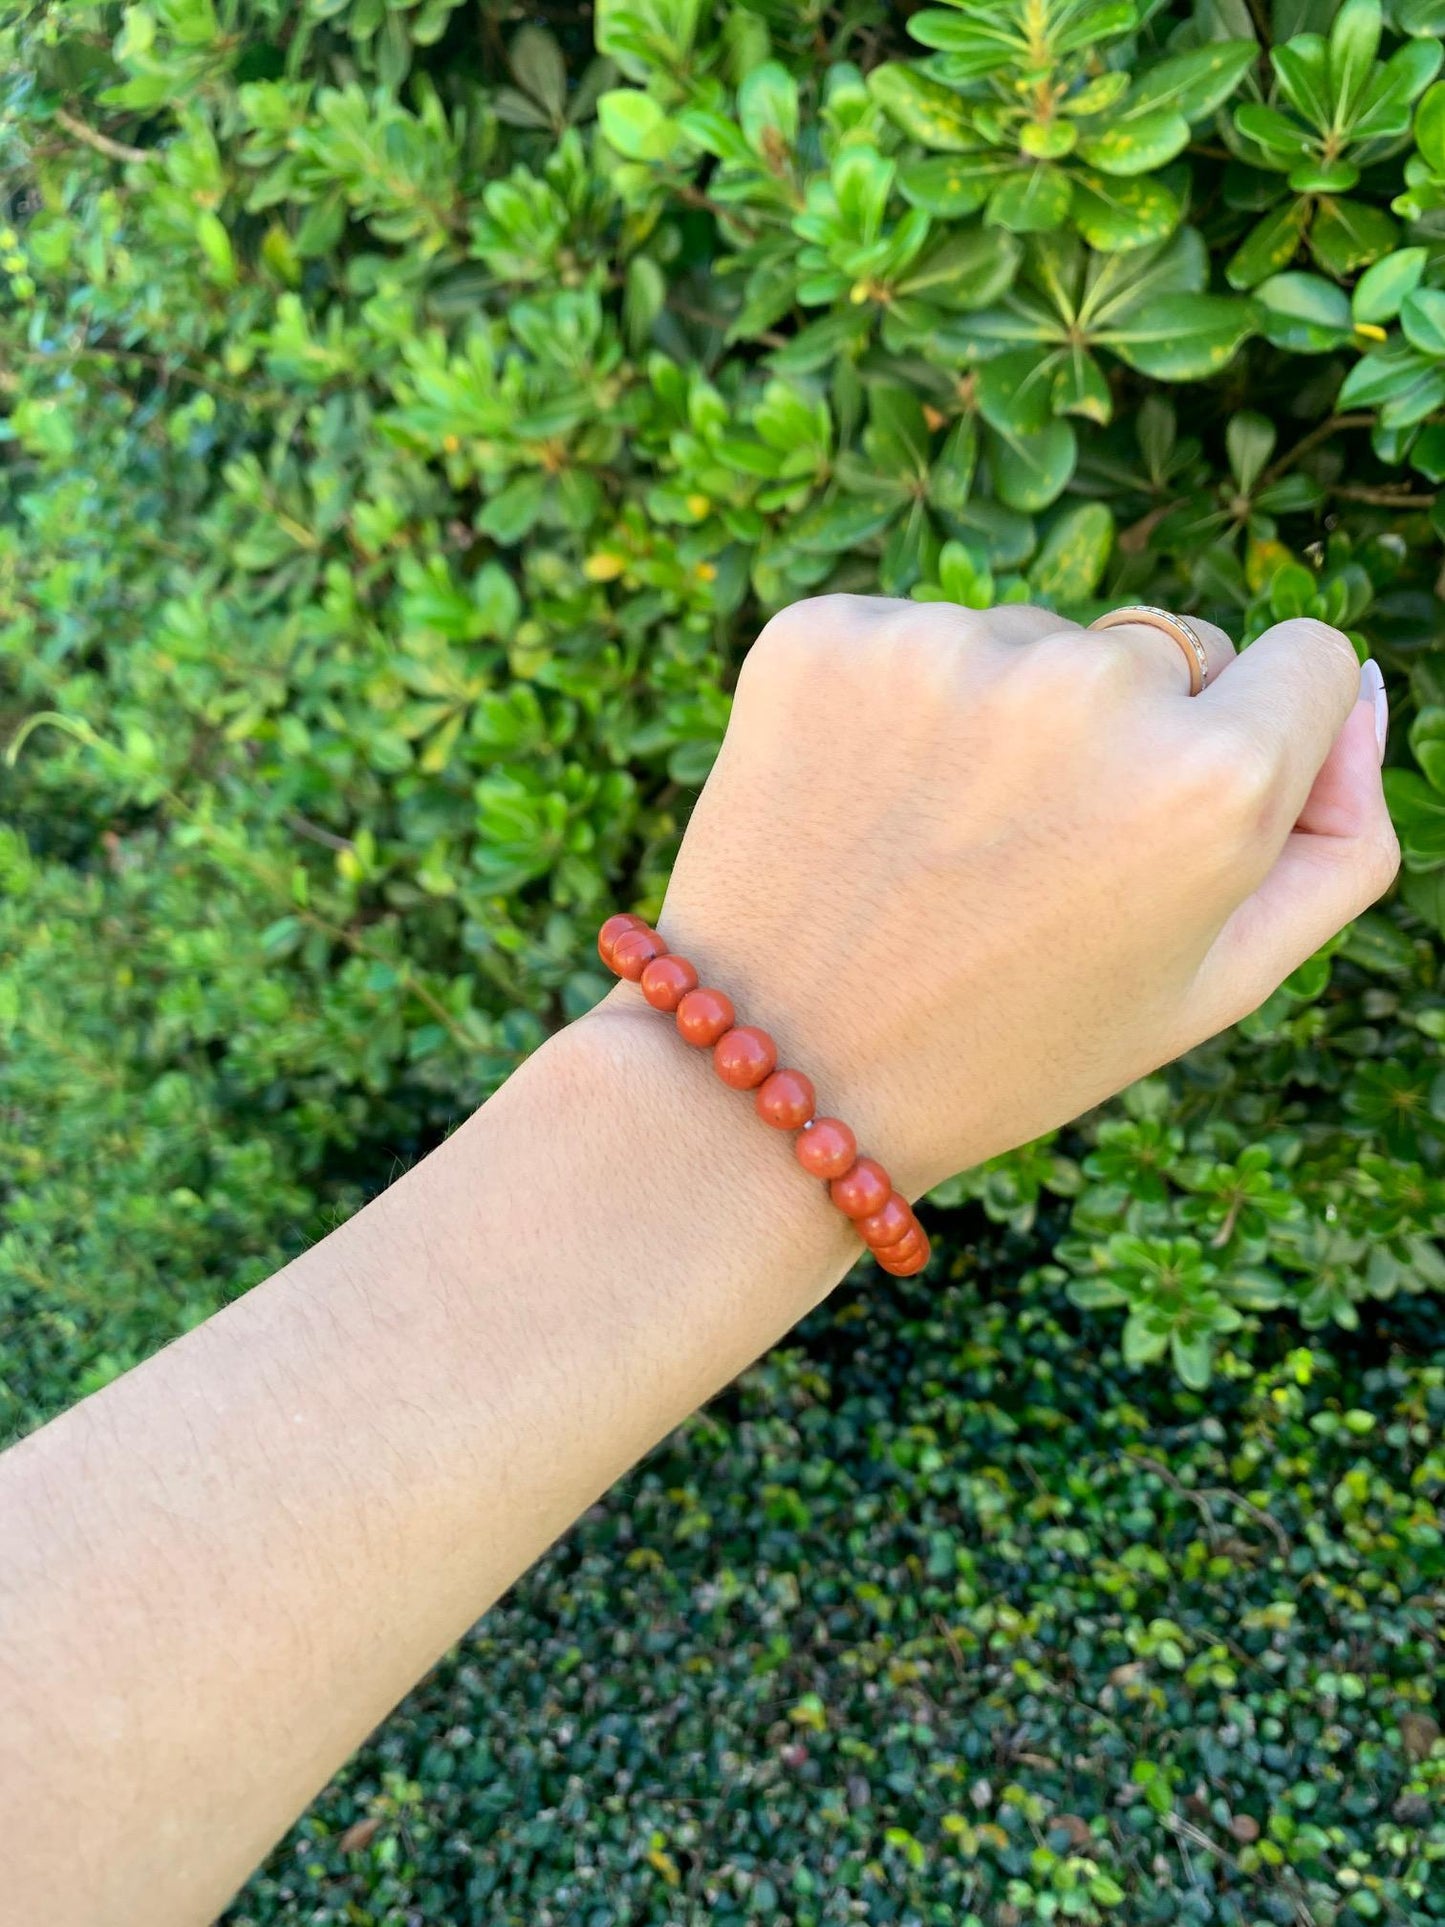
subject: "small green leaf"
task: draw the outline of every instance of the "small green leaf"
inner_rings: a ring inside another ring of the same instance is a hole
[[[1225,274],[1232,287],[1243,290],[1250,289],[1288,265],[1295,255],[1309,222],[1311,208],[1308,200],[1296,199],[1285,203],[1265,216],[1244,240],[1226,265]]]
[[[1033,514],[1049,506],[1062,492],[1072,475],[1077,457],[1077,441],[1071,424],[1057,420],[1035,435],[995,438],[990,446],[997,495],[1006,506]]]
[[[1253,39],[1213,40],[1198,48],[1160,60],[1136,81],[1128,97],[1126,112],[1142,112],[1164,105],[1193,123],[1214,112],[1236,88],[1258,56],[1258,45]]]
[[[1421,99],[1415,113],[1414,134],[1417,147],[1435,175],[1445,177],[1445,82],[1438,82],[1427,90]]]
[[[1041,357],[1036,349],[1026,348],[1007,352],[983,363],[976,376],[978,406],[986,422],[1005,435],[1029,435],[1043,430],[1052,419],[1053,371],[1049,357]]]
[[[1271,49],[1271,59],[1280,92],[1286,102],[1311,126],[1322,131],[1331,126],[1332,114],[1327,45],[1322,36],[1311,33],[1297,35]]]
[[[1040,163],[1030,168],[1018,170],[1009,175],[990,197],[985,218],[990,223],[1016,233],[1044,232],[1059,227],[1069,214],[1073,197],[1070,179],[1060,169],[1046,163]]]
[[[599,127],[609,145],[629,160],[663,159],[670,153],[677,137],[677,129],[654,99],[640,88],[613,89],[600,96],[597,105]]]
[[[1323,353],[1350,343],[1354,338],[1349,299],[1343,289],[1319,276],[1298,271],[1271,276],[1254,291],[1260,307],[1259,331],[1275,346],[1297,353]]]
[[[1382,11],[1379,0],[1343,0],[1331,26],[1328,42],[1328,71],[1335,124],[1348,129],[1370,78],[1382,31]]]
[[[1405,337],[1419,353],[1436,360],[1445,358],[1445,292],[1434,289],[1417,289],[1404,298],[1400,311],[1400,322]]]
[[[1118,176],[1129,176],[1151,172],[1174,158],[1189,142],[1189,122],[1180,114],[1165,106],[1145,114],[1119,120],[1079,139],[1080,156],[1101,172]]]
[[[1182,211],[1175,195],[1159,180],[1141,177],[1126,179],[1082,171],[1075,177],[1072,222],[1090,246],[1101,252],[1125,252],[1169,237],[1178,224]]]
[[[972,127],[959,94],[902,62],[887,62],[873,69],[868,78],[868,91],[902,132],[922,145],[946,153],[970,153],[981,149],[985,144]]]
[[[1162,381],[1200,380],[1217,373],[1226,366],[1242,342],[1255,330],[1256,312],[1251,302],[1228,295],[1163,295],[1121,318],[1096,338],[1136,370]]]
[[[1428,250],[1420,245],[1397,250],[1379,260],[1366,270],[1357,283],[1351,299],[1351,316],[1356,323],[1381,324],[1396,319],[1403,299],[1419,285],[1428,257]]]
[[[905,200],[911,205],[941,219],[956,220],[980,208],[1004,178],[1012,174],[1016,165],[1011,157],[970,155],[966,160],[949,155],[903,164],[898,174],[898,187]]]
[[[787,69],[775,61],[766,61],[753,68],[742,81],[737,94],[738,121],[749,146],[764,159],[773,160],[778,150],[786,151],[794,146],[798,135],[799,109],[797,83]]]
[[[1226,428],[1226,449],[1231,469],[1241,492],[1247,496],[1270,459],[1276,440],[1276,428],[1267,418],[1249,411],[1242,411],[1231,416]]]
[[[1394,220],[1380,208],[1360,202],[1330,199],[1322,202],[1309,234],[1309,246],[1319,265],[1338,279],[1344,279],[1388,252],[1395,246],[1399,230]]]
[[[1108,562],[1114,539],[1114,516],[1104,503],[1088,502],[1069,510],[1055,522],[1028,574],[1033,590],[1064,606],[1081,604],[1095,593]]]
[[[1266,166],[1284,171],[1315,151],[1315,141],[1309,130],[1279,110],[1262,103],[1248,102],[1235,109],[1235,124],[1238,131],[1261,152]]]

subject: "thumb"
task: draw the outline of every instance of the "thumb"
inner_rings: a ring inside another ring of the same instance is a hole
[[[1215,1034],[1258,1007],[1295,968],[1388,889],[1399,868],[1399,847],[1385,801],[1380,772],[1385,714],[1377,668],[1369,663],[1361,673],[1361,692],[1318,772],[1299,817],[1272,869],[1253,893],[1232,913],[1206,956],[1196,980],[1194,1013],[1202,1036]]]

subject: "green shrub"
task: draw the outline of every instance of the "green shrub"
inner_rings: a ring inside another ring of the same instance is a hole
[[[1268,47],[1240,0],[1158,8],[1052,0],[930,9],[602,4],[595,58],[566,14],[548,28],[450,4],[164,1],[23,10],[8,29],[3,134],[16,187],[4,232],[4,510],[0,525],[0,703],[21,745],[5,781],[0,997],[7,1065],[4,1285],[12,1328],[6,1420],[21,1425],[234,1292],[444,1130],[546,1032],[600,993],[588,932],[609,903],[656,904],[689,801],[720,741],[735,662],[769,609],[827,586],[982,603],[1027,595],[1080,615],[1135,597],[1206,612],[1243,636],[1300,611],[1344,625],[1383,658],[1397,704],[1390,786],[1408,861],[1399,900],[1308,965],[1248,1024],[1077,1130],[943,1188],[1026,1230],[1042,1196],[1074,1201],[1055,1255],[1082,1305],[1127,1307],[1126,1355],[1165,1358],[1193,1385],[1268,1312],[1354,1326],[1363,1302],[1440,1285],[1440,931],[1445,902],[1445,656],[1438,643],[1445,428],[1445,93],[1432,0],[1279,0]]]
[[[593,1519],[393,1721],[250,1890],[237,1921],[832,1921],[1337,1922],[1442,1918],[1438,1687],[1441,1283],[1445,881],[1445,106],[1441,0],[979,0],[933,8],[644,0],[583,10],[387,0],[20,1],[0,24],[0,732],[17,750],[0,777],[0,1432],[25,1428],[248,1286],[434,1142],[543,1036],[602,992],[590,931],[615,903],[656,907],[690,801],[718,747],[738,658],[771,608],[828,587],[982,604],[1026,596],[1081,618],[1126,599],[1201,611],[1244,638],[1300,612],[1340,623],[1383,662],[1396,713],[1387,783],[1406,853],[1402,886],[1238,1028],[1071,1129],[942,1186],[931,1211],[946,1286],[842,1299]]]

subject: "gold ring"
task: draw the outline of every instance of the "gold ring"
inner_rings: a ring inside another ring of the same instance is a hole
[[[1163,609],[1148,605],[1131,605],[1109,612],[1088,625],[1090,630],[1103,630],[1126,625],[1140,625],[1153,627],[1170,636],[1181,649],[1188,665],[1190,678],[1189,696],[1198,696],[1209,678],[1209,660],[1205,644],[1195,628],[1184,618]]]

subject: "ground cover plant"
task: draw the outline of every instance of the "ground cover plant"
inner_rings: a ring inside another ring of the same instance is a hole
[[[247,1287],[432,1145],[544,1035],[602,992],[589,933],[615,902],[654,910],[748,640],[782,602],[841,587],[980,605],[1023,596],[1082,619],[1126,599],[1203,612],[1246,640],[1282,615],[1321,614],[1382,660],[1395,708],[1387,783],[1406,858],[1400,887],[1241,1026],[1074,1127],[948,1183],[926,1208],[941,1254],[925,1290],[849,1296],[629,1484],[402,1712],[237,1906],[237,1921],[856,1919],[1426,1920],[1442,1916],[1439,1678],[1445,948],[1445,93],[1442,1],[1020,0],[926,7],[639,0],[587,9],[351,0],[152,0],[128,7],[27,3],[0,24],[0,736],[0,1430],[24,1430]]]

